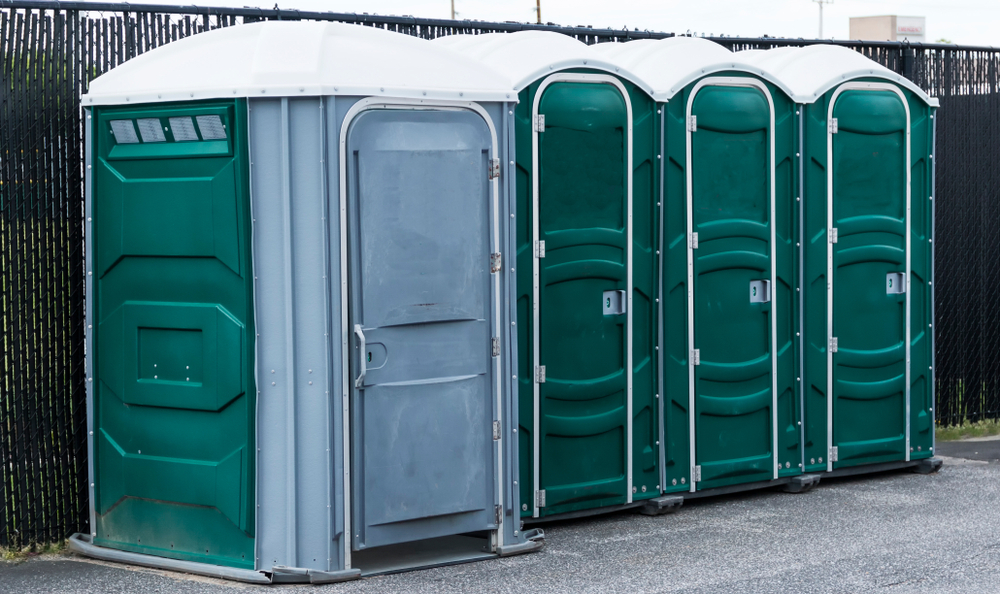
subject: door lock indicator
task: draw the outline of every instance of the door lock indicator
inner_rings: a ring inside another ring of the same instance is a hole
[[[603,291],[603,315],[619,315],[627,312],[627,304],[626,291],[622,290]]]
[[[750,283],[750,303],[766,303],[771,301],[771,289],[769,280],[752,280]]]
[[[901,272],[894,272],[886,274],[886,294],[901,294],[906,292],[906,283],[905,274]]]

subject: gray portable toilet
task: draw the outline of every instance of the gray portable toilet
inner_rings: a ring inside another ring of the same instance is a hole
[[[520,529],[516,441],[517,400],[510,397],[517,342],[512,339],[513,274],[502,264],[512,257],[513,178],[507,165],[514,94],[503,75],[427,41],[367,27],[321,22],[265,22],[216,30],[175,42],[136,58],[94,81],[85,97],[86,141],[88,418],[91,490],[90,534],[73,535],[71,549],[93,557],[247,581],[268,583],[341,581],[362,575],[520,553],[540,548],[540,532]]]
[[[813,484],[814,478],[802,478],[800,395],[797,377],[795,274],[797,263],[796,238],[796,165],[795,108],[786,85],[765,70],[745,62],[738,54],[703,38],[679,37],[597,45],[596,50],[648,82],[663,118],[658,141],[662,183],[659,188],[663,205],[658,248],[662,254],[658,291],[659,319],[660,392],[664,395],[661,445],[663,493],[687,497],[796,482],[795,490]]]
[[[516,243],[517,295],[519,434],[521,513],[527,520],[644,505],[659,495],[658,414],[654,329],[656,325],[655,283],[657,263],[656,192],[659,183],[655,146],[660,123],[653,101],[641,80],[579,41],[559,33],[531,31],[508,34],[456,35],[435,40],[508,76],[520,100],[514,111],[512,170],[516,172]]]
[[[933,219],[935,111],[939,103],[912,82],[851,49],[826,44],[756,53],[747,59],[784,80],[799,105],[798,132],[802,148],[799,173],[802,187],[802,378],[804,386],[804,454],[806,471],[841,475],[910,465],[920,472],[934,471],[941,462],[932,459],[934,447]]]

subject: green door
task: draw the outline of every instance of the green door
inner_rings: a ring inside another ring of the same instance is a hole
[[[535,517],[631,502],[631,315],[629,309],[631,290],[631,216],[630,189],[631,133],[629,100],[617,79],[600,75],[558,74],[545,81],[535,99],[535,204],[535,240],[535,279],[535,424],[535,489],[545,494],[536,498]]]
[[[774,243],[773,108],[766,87],[742,83],[709,82],[690,96],[688,124],[689,192],[689,272],[692,289],[689,295],[690,340],[691,406],[694,413],[691,448],[694,467],[691,491],[777,478],[775,418],[775,306]]]
[[[254,568],[253,426],[254,420],[253,342],[246,149],[242,125],[247,117],[243,103],[227,102],[124,110],[96,109],[93,127],[93,254],[95,342],[94,399],[95,543],[102,546],[197,562],[246,568]]]
[[[908,142],[909,116],[901,97],[891,90],[862,90],[858,85],[845,85],[835,97],[829,131],[830,153],[828,218],[831,228],[829,248],[832,290],[828,296],[832,319],[828,357],[830,376],[832,443],[836,456],[828,468],[908,459],[907,407],[908,403],[908,279],[909,275],[908,186]]]

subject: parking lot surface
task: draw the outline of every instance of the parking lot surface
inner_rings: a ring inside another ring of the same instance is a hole
[[[149,593],[206,594],[295,591],[358,593],[522,592],[719,593],[849,593],[1000,592],[1000,440],[979,442],[939,445],[938,454],[965,455],[969,458],[947,457],[940,473],[926,476],[903,471],[843,479],[828,479],[804,495],[764,491],[687,502],[676,514],[650,518],[636,513],[617,513],[584,520],[566,521],[546,526],[546,545],[540,553],[364,579],[356,582],[318,586],[254,586],[86,560],[70,555],[35,559],[17,564],[0,564],[0,592],[21,594],[60,593],[145,594]]]

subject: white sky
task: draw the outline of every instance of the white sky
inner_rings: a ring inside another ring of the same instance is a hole
[[[818,5],[812,0],[541,0],[543,21],[566,25],[591,25],[595,27],[634,28],[681,33],[688,32],[757,37],[765,34],[776,37],[815,38],[818,33]],[[926,17],[927,41],[934,41],[943,38],[955,43],[1000,46],[1000,0],[835,0],[824,6],[824,37],[846,39],[849,35],[849,18],[853,16],[895,15]],[[439,18],[450,18],[450,0],[276,0],[281,8],[342,12],[360,12]],[[459,19],[534,22],[534,0],[454,0]],[[275,0],[202,0],[197,4],[217,6],[274,6]],[[174,3],[169,0],[131,0],[137,2]]]

